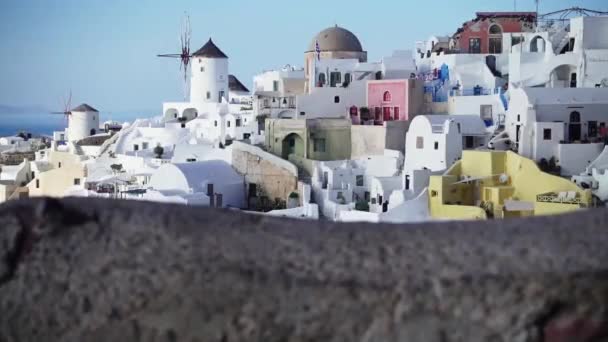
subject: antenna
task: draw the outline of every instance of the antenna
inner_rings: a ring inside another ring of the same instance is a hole
[[[180,58],[180,71],[184,70],[183,71],[184,93],[184,100],[186,100],[188,92],[188,83],[187,81],[188,71],[190,64],[190,58],[192,57],[190,53],[191,29],[190,18],[186,11],[182,20],[181,27],[181,31],[179,39],[181,50],[180,54],[160,54],[156,57],[173,58]]]

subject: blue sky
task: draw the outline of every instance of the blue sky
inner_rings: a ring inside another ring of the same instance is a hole
[[[184,10],[190,14],[192,25],[192,49],[198,49],[210,36],[230,58],[230,71],[250,87],[254,74],[287,64],[302,65],[304,50],[316,33],[326,27],[337,24],[350,30],[359,37],[371,60],[377,60],[397,49],[412,49],[414,42],[435,34],[451,34],[464,22],[474,17],[475,11],[513,11],[513,0],[441,0],[429,1],[395,0],[359,1],[345,0],[318,0],[296,1],[272,0],[227,0],[219,1],[197,0],[0,0],[0,104],[15,105],[41,105],[53,109],[61,109],[62,98],[71,88],[75,102],[87,102],[103,111],[138,110],[160,110],[163,101],[180,100],[183,94],[178,61],[157,58],[155,54],[178,52],[180,23]],[[572,6],[579,6],[608,11],[608,0],[541,0],[541,13]],[[534,0],[517,0],[517,10],[534,10]]]

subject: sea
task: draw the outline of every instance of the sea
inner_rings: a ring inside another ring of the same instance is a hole
[[[66,116],[60,114],[40,113],[22,113],[18,114],[4,113],[0,113],[0,137],[14,135],[22,131],[36,135],[52,136],[54,131],[63,131],[67,126],[68,122]],[[149,112],[116,112],[108,113],[100,112],[100,122],[102,123],[109,120],[116,121],[121,123],[128,122],[130,123],[139,118],[150,118],[161,114]]]

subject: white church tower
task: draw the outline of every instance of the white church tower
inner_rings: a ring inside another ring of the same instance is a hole
[[[69,141],[76,141],[97,134],[100,126],[99,121],[99,112],[94,108],[86,104],[82,104],[70,111],[67,133],[67,137]]]
[[[222,101],[222,97],[229,103],[229,85],[228,56],[224,54],[210,39],[206,44],[192,55],[191,74],[190,103],[217,103]]]

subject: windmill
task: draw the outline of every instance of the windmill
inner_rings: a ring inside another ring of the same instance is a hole
[[[180,59],[180,71],[183,70],[184,94],[184,100],[186,100],[188,91],[188,83],[187,81],[188,71],[190,64],[190,58],[192,57],[190,53],[191,28],[189,15],[186,12],[182,21],[182,27],[179,39],[181,48],[181,53],[175,54],[160,54],[156,57],[171,58],[176,58]]]
[[[64,107],[63,111],[53,112],[50,113],[53,114],[63,114],[67,120],[71,114],[71,106],[72,94],[71,89],[67,98],[65,96],[63,99],[63,103]]]

